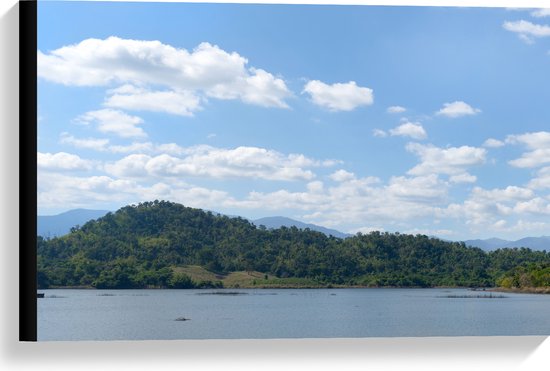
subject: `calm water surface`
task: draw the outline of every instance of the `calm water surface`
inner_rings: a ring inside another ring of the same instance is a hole
[[[460,289],[290,289],[232,290],[42,290],[46,297],[38,300],[38,340],[132,340],[276,338],[379,337],[440,336],[530,335],[550,335],[550,295],[492,293],[505,298],[475,298],[476,295],[487,295],[491,293]],[[175,321],[182,317],[189,320]]]

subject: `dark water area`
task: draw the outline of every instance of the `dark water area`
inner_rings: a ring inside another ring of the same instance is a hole
[[[209,290],[42,290],[46,297],[38,299],[38,340],[159,340],[182,339],[261,339],[284,338],[346,338],[371,337],[550,335],[550,295],[481,292],[464,289],[269,289]]]

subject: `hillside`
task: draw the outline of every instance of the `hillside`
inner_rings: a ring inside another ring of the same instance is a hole
[[[324,285],[399,286],[414,287],[447,286],[494,286],[497,279],[519,266],[531,263],[542,265],[550,264],[550,253],[521,249],[501,249],[490,253],[455,242],[448,242],[422,235],[410,235],[373,232],[342,239],[327,236],[321,232],[283,227],[275,229],[259,228],[243,218],[233,218],[165,201],[154,201],[126,207],[85,224],[64,236],[50,239],[39,237],[37,246],[39,286],[90,286],[100,288],[172,287],[177,288],[202,287],[219,287],[220,283],[211,279],[195,281],[185,271],[185,267],[198,266],[220,277],[226,277],[235,272],[257,272],[274,279],[289,280],[303,286]]]

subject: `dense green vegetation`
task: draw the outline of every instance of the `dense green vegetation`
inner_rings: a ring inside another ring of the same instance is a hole
[[[539,267],[549,267],[550,253],[524,249],[501,249],[490,253],[455,242],[448,242],[422,235],[410,235],[374,232],[341,239],[326,236],[319,232],[282,227],[272,230],[255,226],[245,219],[227,217],[165,201],[154,201],[126,207],[79,227],[73,228],[69,234],[58,238],[46,239],[39,236],[37,243],[38,267],[38,283],[40,288],[63,286],[90,286],[98,288],[139,288],[152,287],[175,288],[220,287],[222,282],[214,280],[198,281],[192,279],[179,268],[186,266],[200,266],[215,274],[222,275],[237,271],[262,272],[266,274],[266,281],[282,283],[284,279],[326,285],[394,286],[416,287],[449,286],[492,287],[527,264]]]
[[[497,280],[497,285],[506,288],[516,288],[520,289],[531,288],[550,288],[550,263],[529,263],[531,264],[526,264],[516,267]]]

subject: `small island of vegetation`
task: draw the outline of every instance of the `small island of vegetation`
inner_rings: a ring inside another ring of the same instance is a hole
[[[550,253],[522,248],[509,248],[488,252],[457,242],[450,242],[422,235],[372,232],[341,239],[308,229],[288,228],[268,229],[263,226],[257,226],[242,218],[224,216],[166,201],[154,201],[124,207],[115,212],[72,229],[69,234],[51,239],[37,236],[37,275],[39,288],[78,287],[106,289],[155,288],[243,288],[247,287],[268,288],[343,287],[476,287],[543,292],[550,292]]]

